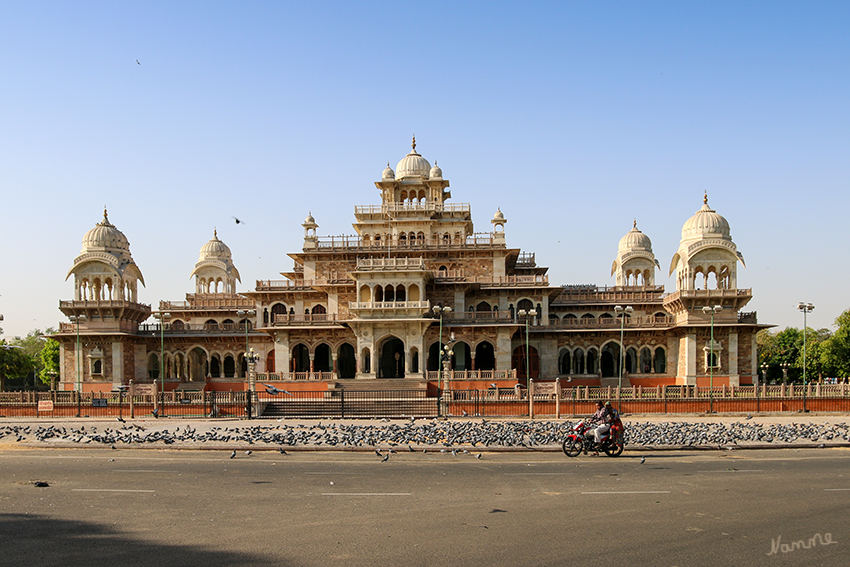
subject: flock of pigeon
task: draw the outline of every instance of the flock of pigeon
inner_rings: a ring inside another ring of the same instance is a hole
[[[257,449],[277,449],[283,453],[288,448],[383,449],[392,452],[397,450],[457,452],[482,451],[510,448],[530,450],[559,447],[574,424],[568,421],[494,421],[482,420],[458,421],[431,419],[412,420],[400,422],[385,419],[378,423],[356,423],[320,422],[313,424],[251,424],[224,426],[205,424],[199,430],[197,424],[185,424],[172,428],[163,423],[124,422],[111,426],[102,424],[74,425],[0,425],[0,440],[60,446],[79,445],[122,447],[133,445],[196,447],[202,445],[225,449],[253,447]],[[627,424],[625,438],[627,448],[675,447],[714,448],[767,444],[778,445],[797,443],[850,442],[850,428],[846,423],[830,424],[799,423],[785,424],[763,424],[746,421],[731,423],[645,422]]]

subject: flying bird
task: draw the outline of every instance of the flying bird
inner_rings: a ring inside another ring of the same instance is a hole
[[[244,224],[244,221],[241,220],[234,216],[231,218],[234,218],[236,224]]]
[[[139,66],[140,64],[140,63],[138,59],[136,59],[136,62]]]
[[[292,395],[289,391],[279,389],[272,385],[262,383],[262,385],[266,387],[266,392],[271,395],[276,395],[282,393],[286,394],[291,396]]]
[[[152,409],[151,413],[154,417],[158,419],[159,409],[157,408],[153,410]]]

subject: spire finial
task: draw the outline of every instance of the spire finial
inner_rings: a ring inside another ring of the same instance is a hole
[[[414,133],[412,140],[412,149],[415,154],[416,144],[415,135]]]
[[[214,239],[217,239],[217,227],[214,227]]]
[[[707,191],[705,191],[704,194],[704,204],[706,204],[707,206],[708,200],[707,195]]]
[[[104,220],[107,221],[108,221],[108,219],[107,208],[105,204],[104,207]]]
[[[637,230],[636,221],[636,217],[633,222],[633,229]]]

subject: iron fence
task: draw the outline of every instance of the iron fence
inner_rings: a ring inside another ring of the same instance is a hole
[[[174,391],[158,394],[131,395],[127,392],[0,392],[0,417],[102,417],[127,418],[155,417],[160,418],[412,418],[451,417],[557,417],[593,414],[597,400],[609,401],[624,414],[741,413],[776,412],[850,412],[850,388],[843,385],[797,387],[781,386],[704,388],[693,386],[671,386],[647,388],[627,388],[595,387],[555,388],[551,384],[545,389],[536,384],[530,396],[527,388],[504,388],[445,390],[337,390],[256,392]]]

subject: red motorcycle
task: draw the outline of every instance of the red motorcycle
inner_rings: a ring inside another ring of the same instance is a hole
[[[581,420],[573,427],[573,432],[566,437],[563,443],[563,451],[569,457],[575,457],[584,452],[592,451],[597,452],[601,451],[611,457],[618,457],[624,450],[624,442],[623,438],[624,430],[623,424],[619,417],[615,417],[608,432],[602,438],[601,442],[596,444],[593,431],[597,424]]]

